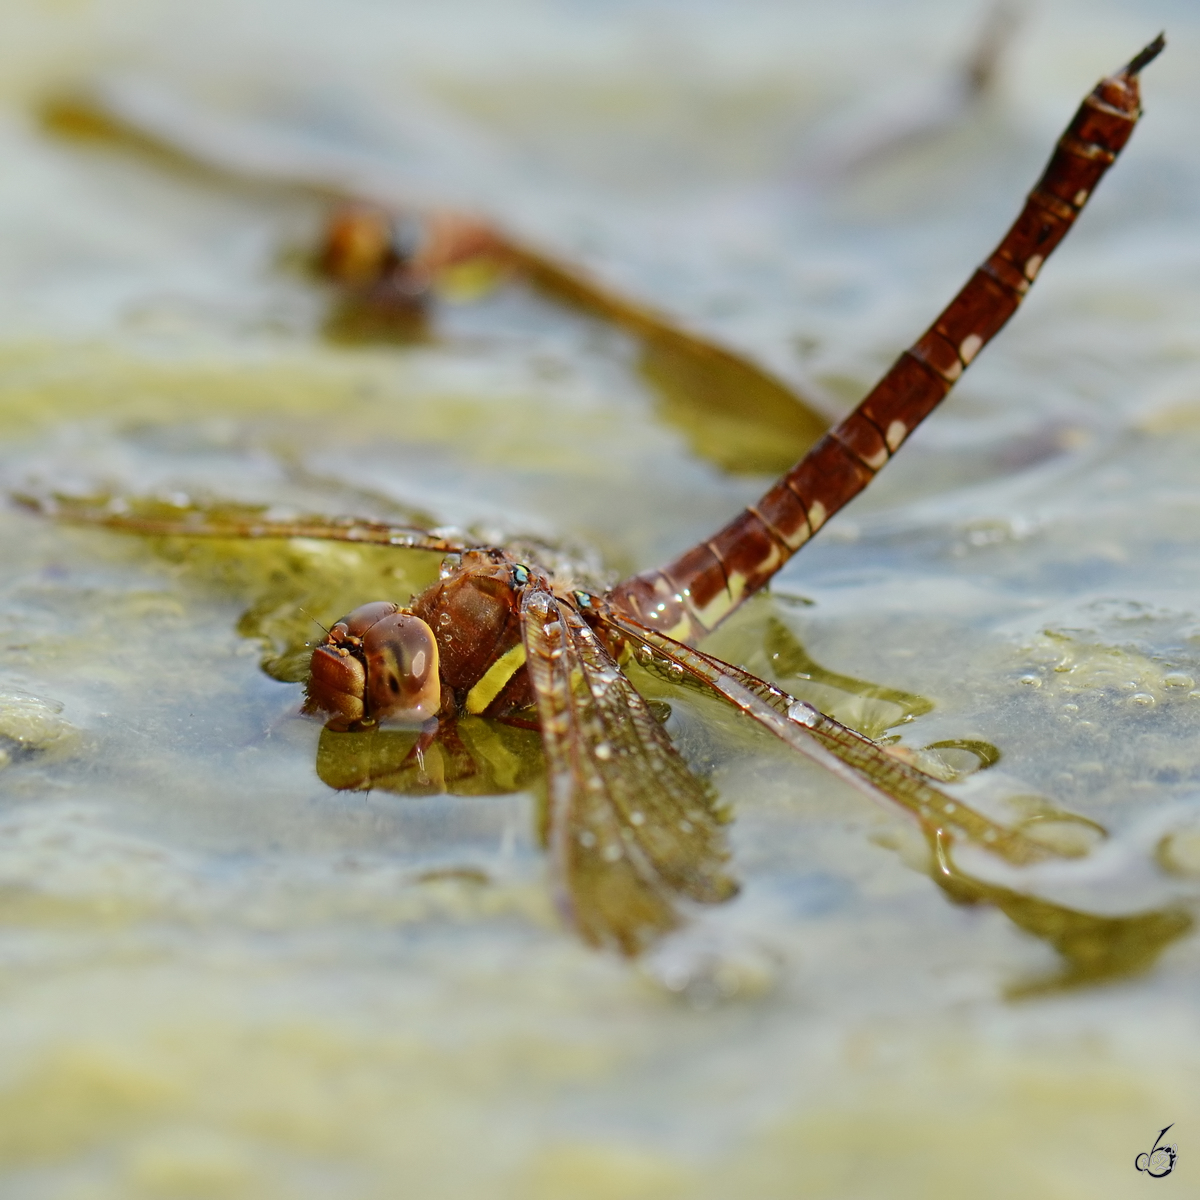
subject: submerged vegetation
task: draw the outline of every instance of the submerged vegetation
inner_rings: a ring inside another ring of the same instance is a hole
[[[684,761],[712,826],[707,893],[634,912],[599,868],[572,919],[593,942],[631,924],[666,936],[628,940],[636,960],[595,954],[567,935],[546,883],[556,770],[528,711],[507,722],[469,711],[425,741],[416,727],[332,727],[300,712],[312,651],[336,621],[370,599],[406,604],[439,578],[443,554],[327,540],[125,535],[10,505],[0,510],[0,1062],[0,1167],[49,1195],[392,1196],[399,1181],[423,1195],[846,1196],[903,1186],[902,1155],[925,1197],[1024,1181],[1038,1194],[1105,1193],[1150,1096],[1184,1121],[1197,1048],[1177,999],[1190,985],[1200,866],[1194,467],[1187,213],[1147,227],[1138,197],[1165,153],[1148,125],[1042,289],[952,401],[857,504],[702,643],[691,674],[647,640],[613,657]],[[211,174],[30,122],[12,152],[28,195],[1,259],[11,327],[0,353],[0,482],[6,492],[109,517],[188,522],[353,516],[508,548],[521,568],[544,566],[568,599],[666,561],[736,513],[890,362],[1004,222],[1045,147],[1007,108],[1004,84],[883,154],[860,155],[837,177],[721,175],[673,191],[650,169],[668,150],[589,152],[593,176],[567,204],[598,215],[578,230],[541,200],[564,106],[520,107],[529,86],[584,97],[586,80],[431,82],[443,97],[491,87],[498,120],[528,120],[531,187],[484,172],[497,213],[539,213],[557,255],[652,301],[653,327],[617,319],[510,265],[443,282],[406,337],[371,340],[380,307],[311,274],[326,198]],[[938,809],[922,826],[871,804],[702,684],[717,660],[761,677],[767,722],[863,736]],[[707,94],[694,113],[745,103],[790,137],[825,104],[796,91],[793,47],[777,89]],[[346,130],[353,123],[250,90],[224,100],[223,122]],[[1021,75],[1026,102],[1048,128],[1067,116],[1066,84]],[[656,87],[591,119],[631,123],[621,137],[660,136],[640,105],[672,85],[666,68]],[[1079,88],[1110,55],[1108,29],[1071,40],[1088,61]],[[749,428],[729,412],[750,370],[763,398]],[[861,29],[852,54],[834,39],[827,82],[857,69]],[[692,126],[663,142],[680,155],[717,137]],[[1176,105],[1167,55],[1151,115]],[[706,393],[710,351],[734,380]],[[1056,1175],[1065,1138],[1076,1175]],[[1177,1062],[1147,1051],[1170,1036]]]

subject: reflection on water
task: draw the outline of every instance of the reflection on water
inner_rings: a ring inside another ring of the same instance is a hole
[[[877,738],[887,730],[930,712],[934,705],[926,698],[829,671],[812,659],[786,625],[776,617],[767,622],[763,649],[771,668],[771,675],[796,694],[869,737]]]
[[[497,795],[539,787],[544,773],[538,732],[479,717],[467,717],[443,724],[434,743],[421,754],[417,753],[418,732],[373,728],[352,733],[323,729],[317,750],[316,771],[323,783],[338,790],[382,790],[404,795],[438,794],[473,795]]]
[[[935,849],[933,878],[955,903],[969,905],[983,903],[994,905],[1019,928],[1049,944],[1064,959],[1059,970],[1047,976],[1011,983],[1005,993],[1015,1000],[1105,982],[1148,971],[1168,945],[1191,931],[1195,920],[1185,909],[1168,909],[1121,917],[1107,917],[1073,910],[1029,895],[982,883],[958,872],[940,846]]]

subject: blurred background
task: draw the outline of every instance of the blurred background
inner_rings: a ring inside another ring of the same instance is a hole
[[[924,851],[897,820],[692,699],[669,695],[673,735],[736,813],[730,836],[743,894],[637,965],[589,952],[559,925],[546,896],[533,790],[444,797],[326,786],[319,725],[296,717],[302,693],[289,662],[310,618],[364,585],[406,596],[434,571],[329,543],[217,551],[58,525],[11,505],[0,517],[0,1197],[425,1197],[617,1198],[1121,1195],[1142,1182],[1132,1163],[1174,1121],[1185,1191],[1200,1045],[1192,913],[1200,892],[1200,642],[1196,459],[1200,446],[1200,155],[1195,145],[1200,20],[1184,0],[1034,0],[998,7],[944,0],[565,0],[536,2],[5,0],[0,23],[0,488],[152,497],[184,509],[195,498],[451,524],[564,545],[609,578],[664,561],[724,521],[791,457],[799,422],[772,406],[748,442],[625,326],[488,276],[444,279],[421,320],[397,331],[347,322],[344,297],[313,268],[333,195],[472,212],[762,370],[817,422],[848,411],[999,240],[1082,96],[1165,27],[1170,45],[1142,79],[1146,119],[1015,320],[879,481],[711,646],[905,747],[971,742],[999,749],[998,778],[1041,820],[1082,817],[1106,839],[1092,874],[1005,884],[987,903],[956,904],[930,880]]]

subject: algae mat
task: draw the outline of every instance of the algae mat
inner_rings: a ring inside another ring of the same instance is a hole
[[[1200,258],[1195,15],[1184,4],[1050,3],[1027,15],[989,101],[960,111],[939,101],[978,16],[951,3],[483,5],[52,3],[12,1],[1,15],[0,196],[0,481],[5,489],[103,490],[431,520],[580,547],[612,573],[654,564],[713,527],[762,488],[695,455],[621,334],[511,290],[444,308],[434,340],[410,347],[335,344],[322,336],[330,298],[297,265],[320,220],[320,199],[189,170],[116,147],[59,140],[35,119],[42,98],[103,72],[136,73],[235,120],[260,121],[409,174],[415,192],[484,207],[843,408],[860,394],[996,240],[1080,94],[1165,25],[1172,45],[1146,78],[1146,121],[1018,318],[873,490],[834,523],[713,646],[875,732],[892,728],[906,745],[987,744],[1035,819],[1075,813],[1143,869],[1083,898],[1103,920],[1083,934],[1033,902],[953,903],[900,823],[692,696],[661,688],[679,744],[729,805],[739,896],[639,966],[587,952],[558,923],[546,894],[532,788],[456,796],[332,791],[319,777],[321,727],[302,718],[289,648],[305,625],[384,590],[402,599],[437,572],[436,560],[305,541],[274,547],[144,542],[0,508],[0,1196],[50,1198],[495,1196],[501,1198],[1124,1196],[1151,1185],[1133,1162],[1171,1122],[1180,1160],[1166,1187],[1196,1192],[1199,957],[1188,923],[1200,891],[1200,489]],[[949,117],[924,137],[837,173],[828,150],[923,104]],[[514,742],[509,785],[538,768]]]

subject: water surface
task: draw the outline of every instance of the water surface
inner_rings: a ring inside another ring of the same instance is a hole
[[[33,116],[42,96],[100,71],[139,72],[201,103],[358,151],[412,180],[413,193],[476,204],[764,363],[838,412],[855,402],[996,242],[1083,92],[1166,25],[1171,48],[1145,76],[1146,121],[1013,323],[878,483],[825,531],[711,646],[878,731],[899,715],[843,686],[795,679],[771,656],[798,643],[827,672],[928,702],[894,731],[908,747],[976,740],[1002,753],[987,777],[1043,815],[1069,810],[1109,832],[1095,878],[1073,876],[1050,900],[1116,921],[1164,912],[1175,925],[1138,925],[1118,977],[1097,983],[1094,948],[1020,903],[953,903],[902,822],[689,696],[669,693],[673,732],[736,813],[730,832],[743,893],[641,967],[589,952],[559,925],[546,896],[532,794],[444,797],[331,791],[315,773],[321,726],[297,716],[301,689],[259,669],[306,604],[325,616],[389,588],[403,601],[437,564],[314,542],[239,549],[153,544],[0,508],[0,1195],[17,1197],[356,1196],[638,1197],[1119,1196],[1134,1185],[1133,1159],[1173,1120],[1185,1189],[1199,1055],[1196,940],[1184,931],[1200,890],[1200,489],[1200,164],[1195,147],[1197,23],[1188,5],[1054,1],[1030,11],[994,98],[924,141],[834,177],[828,150],[937,88],[970,40],[976,15],[941,0],[886,4],[339,4],[28,3],[5,9],[0,216],[0,484],[200,496],[458,524],[579,544],[616,574],[660,562],[717,526],[765,482],[721,473],[661,417],[624,336],[511,289],[444,311],[435,342],[414,348],[333,345],[320,336],[328,298],[295,264],[321,220],[318,201],[52,137]]]

